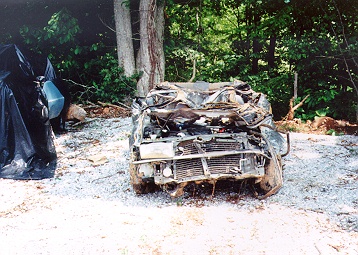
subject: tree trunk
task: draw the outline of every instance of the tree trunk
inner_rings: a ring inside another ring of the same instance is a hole
[[[132,35],[131,22],[130,11],[129,6],[126,5],[125,0],[114,0],[114,12],[116,32],[117,47],[118,61],[119,67],[123,68],[125,76],[132,76],[135,72],[135,62],[133,46]]]
[[[157,16],[156,25],[156,29],[158,36],[158,53],[159,63],[158,61],[159,67],[159,82],[163,82],[164,81],[165,67],[165,59],[163,43],[164,43],[164,31],[165,23],[164,12],[165,2],[164,0],[160,1],[162,2],[161,4],[157,4],[157,13],[156,18]]]
[[[252,72],[253,74],[257,74],[259,71],[258,63],[259,59],[257,56],[260,52],[260,44],[257,38],[255,37],[253,40],[253,45],[252,43],[253,50],[252,67]]]
[[[269,44],[268,53],[267,57],[268,65],[269,69],[274,69],[275,67],[275,54],[276,40],[276,36],[274,35],[270,37]]]
[[[137,59],[137,71],[142,75],[137,84],[138,95],[143,96],[147,94],[150,89],[164,80],[164,54],[163,45],[164,23],[164,1],[160,1],[160,5],[157,0],[142,0],[140,3],[140,47]]]
[[[249,5],[245,7],[245,21],[247,29],[246,42],[246,50],[245,54],[246,56],[250,56],[251,43],[251,39],[250,39],[252,32],[252,14],[250,5]],[[247,61],[250,62],[250,60]]]
[[[262,49],[261,45],[260,44],[259,39],[256,35],[253,39],[252,47],[253,49],[252,68],[252,72],[253,74],[257,74],[259,71],[259,64],[258,66],[259,59],[258,55],[259,55]],[[257,30],[258,24],[259,26],[260,18],[259,13],[253,11],[253,20],[254,30]],[[255,6],[252,6],[253,9],[255,9]]]

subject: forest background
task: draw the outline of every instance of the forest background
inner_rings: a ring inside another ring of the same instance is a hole
[[[127,76],[118,61],[117,49],[120,50],[121,45],[117,45],[115,17],[115,7],[128,8],[130,15],[135,58],[145,40],[140,29],[141,2],[151,2],[153,9],[160,10],[164,18],[163,45],[160,49],[164,55],[165,63],[164,79],[170,81],[199,81],[217,82],[238,79],[248,82],[254,90],[266,93],[272,104],[275,118],[279,119],[287,114],[290,99],[294,96],[294,81],[297,76],[297,94],[296,103],[309,95],[304,105],[296,111],[295,116],[304,120],[312,119],[316,116],[326,116],[353,121],[358,121],[358,89],[357,81],[358,67],[357,63],[358,51],[358,0],[267,0],[263,1],[251,0],[151,0],[131,1],[85,0],[81,1],[61,0],[2,0],[0,4],[0,44],[13,43],[24,49],[47,55],[56,69],[59,77],[69,81],[74,101],[80,102],[99,101],[114,103],[122,102],[128,104],[135,95],[143,72],[137,71]],[[149,89],[155,84],[148,84]]]

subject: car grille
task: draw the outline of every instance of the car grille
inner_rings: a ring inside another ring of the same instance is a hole
[[[177,160],[175,166],[176,164],[176,179],[182,179],[190,177],[198,176],[203,175],[203,169],[202,164],[200,159],[193,159],[189,160]]]
[[[210,173],[214,174],[227,173],[234,173],[230,171],[239,166],[240,166],[240,161],[241,155],[231,155],[227,156],[215,158],[214,158],[207,160]]]
[[[210,174],[237,174],[239,175],[243,173],[240,167],[244,165],[244,172],[254,170],[255,166],[253,161],[254,155],[246,154],[237,154],[235,155],[231,155],[216,157],[206,158],[206,163]],[[244,144],[236,142],[222,142],[212,141],[200,143],[199,147],[192,142],[194,141],[185,141],[178,145],[179,149],[176,153],[177,156],[181,155],[182,156],[187,155],[200,154],[200,150],[203,152],[214,152],[244,149]],[[198,176],[205,176],[202,159],[198,158],[188,159],[176,160],[174,163],[175,175],[175,179],[181,180]],[[245,163],[240,166],[240,160],[244,159],[248,159],[243,161]]]
[[[219,151],[236,150],[243,149],[243,146],[240,146],[240,144],[236,142],[207,142],[205,143],[201,143],[200,145],[201,149],[205,152],[215,152]],[[176,156],[182,155],[180,156],[196,154],[200,153],[195,145],[192,141],[187,141],[179,144],[178,146],[181,149],[176,152]]]

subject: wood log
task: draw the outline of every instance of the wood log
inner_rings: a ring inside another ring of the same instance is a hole
[[[66,120],[73,120],[83,122],[85,120],[87,113],[83,108],[75,104],[71,104],[68,111],[66,116]]]

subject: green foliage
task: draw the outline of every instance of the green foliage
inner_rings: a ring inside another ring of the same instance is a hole
[[[130,102],[136,90],[136,84],[140,75],[136,74],[131,77],[125,76],[123,70],[118,65],[117,54],[115,50],[112,50],[106,53],[106,46],[100,42],[89,47],[85,48],[87,54],[94,53],[93,57],[91,60],[84,62],[79,76],[81,80],[88,81],[87,86],[75,86],[74,92],[75,100],[82,102],[91,101],[95,102],[98,101],[114,103],[119,102]]]
[[[67,47],[76,45],[76,37],[81,31],[76,18],[72,17],[68,10],[64,8],[60,11],[53,14],[48,22],[48,25],[41,30],[36,29],[32,29],[28,26],[24,26],[20,29],[20,33],[23,37],[25,43],[29,45],[34,47],[39,51],[50,51],[54,50],[58,46],[66,45]],[[45,44],[48,48],[46,49],[44,48]]]
[[[97,43],[87,46],[80,45],[77,39],[77,37],[81,32],[77,19],[73,18],[66,8],[53,14],[46,27],[42,29],[32,29],[26,26],[22,27],[20,31],[25,43],[32,50],[36,52],[48,55],[52,63],[61,77],[74,81],[75,86],[70,87],[75,101],[100,101],[114,103],[120,101],[128,101],[128,98],[132,97],[135,91],[137,75],[130,77],[126,77],[118,66],[117,55],[113,48],[109,50],[107,46],[101,41]]]
[[[287,114],[288,110],[289,101],[291,97],[291,90],[293,77],[289,74],[284,73],[270,77],[269,72],[263,72],[257,75],[253,75],[243,76],[243,80],[247,81],[255,91],[263,93],[267,95],[268,99],[271,103],[273,111],[274,116],[276,119],[280,119]]]
[[[19,30],[24,40],[24,42],[32,51],[47,55],[48,55],[57,70],[65,76],[72,76],[75,71],[73,70],[78,70],[82,66],[78,60],[78,55],[84,50],[83,47],[79,46],[76,37],[81,31],[77,19],[73,18],[67,9],[62,9],[62,10],[53,14],[48,22],[48,25],[42,29],[33,29],[27,26],[24,26]]]
[[[99,67],[99,75],[103,78],[99,81],[93,81],[93,85],[95,89],[95,100],[114,103],[121,101],[131,101],[127,100],[134,96],[136,85],[137,80],[139,77],[139,75],[135,75],[132,77],[126,77],[122,69],[118,67],[118,62],[116,58],[116,55],[108,53],[96,60],[91,61],[87,67],[88,68],[95,66]]]
[[[298,71],[298,100],[310,94],[304,105],[297,110],[296,116],[305,120],[311,119],[318,114],[325,114],[334,118],[355,120],[355,108],[358,103],[357,72],[354,57],[358,55],[358,32],[356,15],[353,10],[358,8],[358,1],[327,1],[313,0],[305,3],[298,1],[261,1],[247,0],[241,1],[225,0],[211,1],[207,0],[181,1],[172,0],[167,7],[166,54],[166,80],[188,81],[193,75],[193,59],[196,60],[195,80],[222,81],[238,78],[249,82],[254,89],[267,94],[272,104],[276,119],[287,114],[289,100],[293,95],[293,73]],[[350,72],[348,73],[346,63]]]
[[[44,41],[50,40],[54,40],[60,44],[73,43],[76,35],[81,31],[78,25],[77,19],[73,18],[66,8],[60,11],[52,15],[52,16],[48,23],[48,26],[44,28]]]
[[[331,0],[293,1],[219,0],[215,1],[207,0],[168,0],[165,12],[166,17],[165,38],[166,80],[174,81],[203,80],[211,82],[231,80],[237,78],[249,82],[253,89],[267,94],[272,104],[275,117],[279,118],[287,114],[289,100],[293,95],[293,73],[298,72],[298,96],[297,103],[309,94],[309,98],[296,112],[296,116],[306,120],[318,115],[325,115],[341,119],[354,119],[358,100],[356,56],[358,56],[358,32],[356,11],[358,2],[354,0]],[[72,79],[79,83],[89,84],[93,93],[87,93],[89,99],[114,102],[132,96],[138,76],[125,77],[122,71],[117,68],[116,53],[101,41],[91,45],[83,45],[77,40],[81,30],[78,21],[64,8],[52,16],[44,29],[34,29],[25,25],[20,31],[25,43],[33,50],[48,55],[62,77]],[[132,8],[134,1],[125,1],[126,7]]]
[[[211,9],[205,8],[200,9],[200,3],[195,2],[186,2],[182,5],[174,4],[167,6],[166,12],[170,18],[167,20],[165,49],[166,57],[166,80],[187,81],[192,77],[193,71],[194,59],[196,66],[195,80],[203,80],[211,82],[215,81],[226,80],[232,77],[230,70],[235,69],[240,58],[231,48],[230,34],[234,27],[231,20],[232,14],[228,14],[228,17],[224,19]],[[203,1],[204,6],[211,4],[211,1]]]
[[[337,136],[341,136],[345,134],[342,132],[337,132],[336,130],[332,129],[329,130],[325,133],[328,135]]]

